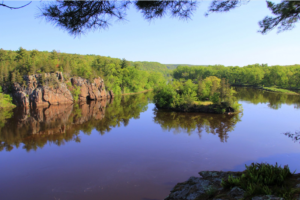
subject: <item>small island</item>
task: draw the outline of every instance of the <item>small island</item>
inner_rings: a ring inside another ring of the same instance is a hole
[[[232,114],[240,112],[241,106],[237,101],[234,95],[235,92],[226,79],[220,79],[215,76],[210,76],[202,80],[200,77],[197,83],[196,83],[191,80],[184,81],[180,81],[174,80],[173,82],[166,85],[160,85],[154,89],[155,94],[154,99],[157,108],[169,109],[169,110],[185,112],[193,112],[227,114]]]

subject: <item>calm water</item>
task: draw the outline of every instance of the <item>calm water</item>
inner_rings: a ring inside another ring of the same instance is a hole
[[[230,170],[237,171],[245,169],[245,164],[256,162],[278,163],[282,165],[288,164],[293,171],[300,172],[300,140],[300,136],[294,133],[300,129],[300,98],[296,96],[291,96],[244,88],[237,88],[237,96],[243,107],[243,113],[233,116],[209,114],[175,113],[155,109],[155,105],[151,103],[152,93],[128,96],[117,98],[112,101],[93,102],[79,105],[52,106],[48,108],[32,110],[15,109],[12,117],[7,119],[5,123],[0,124],[0,188],[1,200],[32,200],[36,199],[51,200],[85,199],[118,200],[156,200],[164,199],[175,184],[186,180],[191,176],[196,176],[200,170]],[[286,131],[295,135],[285,135]]]

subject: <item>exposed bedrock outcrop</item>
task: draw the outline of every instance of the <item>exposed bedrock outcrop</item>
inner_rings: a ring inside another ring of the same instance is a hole
[[[107,92],[105,89],[104,80],[99,77],[94,79],[92,83],[87,80],[80,77],[74,77],[70,79],[73,86],[75,85],[80,87],[80,92],[79,99],[80,101],[84,101],[88,99],[93,100],[97,100],[109,98],[113,98],[114,96],[112,92],[112,91]]]
[[[222,187],[221,183],[223,178],[227,178],[230,174],[233,177],[240,177],[242,173],[240,172],[234,172],[212,171],[202,171],[198,173],[202,177],[197,177],[191,176],[187,181],[176,184],[174,188],[172,189],[170,193],[164,200],[204,200],[208,199],[217,200],[224,200],[222,199],[230,200],[234,200],[245,199],[245,198],[246,191],[236,186],[230,189],[226,189]],[[246,199],[257,200],[284,200],[284,198],[279,197],[272,195],[259,195],[261,196],[247,197]],[[296,193],[297,197],[294,199],[300,200],[300,195]],[[299,177],[299,174],[293,174],[294,177]],[[300,182],[300,178],[296,179]],[[294,187],[297,188],[298,184]]]
[[[18,106],[29,107],[38,107],[42,106],[45,107],[50,105],[69,104],[73,103],[74,100],[71,92],[67,86],[65,81],[63,77],[62,72],[58,72],[54,73],[47,73],[43,74],[27,75],[23,77],[23,83],[14,83],[12,86],[12,91],[13,103]],[[92,83],[86,79],[79,77],[74,77],[70,79],[72,86],[79,86],[80,88],[79,101],[94,100],[98,100],[102,99],[113,98],[114,96],[112,91],[106,92],[104,82],[100,77],[94,79]]]

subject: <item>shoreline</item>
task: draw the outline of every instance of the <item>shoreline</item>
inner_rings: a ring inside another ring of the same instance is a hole
[[[145,93],[149,91],[153,91],[153,89],[148,89],[150,90],[144,90],[139,92],[131,93],[126,93],[120,94],[121,96],[126,95],[130,95],[142,93]],[[119,95],[114,95],[117,96]]]
[[[300,95],[300,94],[291,90],[281,88],[265,87],[260,86],[248,85],[237,85],[233,84],[230,86],[237,87],[247,87],[263,90],[271,92],[286,94],[291,95]],[[279,90],[284,90],[282,91]]]

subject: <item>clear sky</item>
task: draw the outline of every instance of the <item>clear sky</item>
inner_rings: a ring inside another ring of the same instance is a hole
[[[300,26],[299,22],[293,30],[277,34],[277,29],[265,35],[258,33],[258,22],[271,13],[264,0],[252,0],[248,4],[227,13],[212,14],[206,18],[204,15],[208,8],[210,1],[201,1],[197,10],[190,21],[182,21],[175,18],[166,17],[162,19],[157,19],[150,23],[142,18],[141,14],[132,5],[128,13],[126,22],[112,22],[112,26],[105,30],[90,32],[77,38],[47,22],[43,18],[38,18],[40,1],[35,1],[27,7],[17,10],[12,10],[0,7],[1,18],[0,25],[0,48],[7,50],[16,50],[20,47],[30,50],[35,49],[42,51],[60,50],[60,52],[82,54],[93,54],[118,58],[124,58],[131,61],[156,61],[165,64],[201,64],[205,65],[222,64],[228,66],[242,66],[257,63],[266,63],[270,65],[281,65],[300,64]],[[10,5],[22,5],[27,1],[14,2],[4,1]]]

